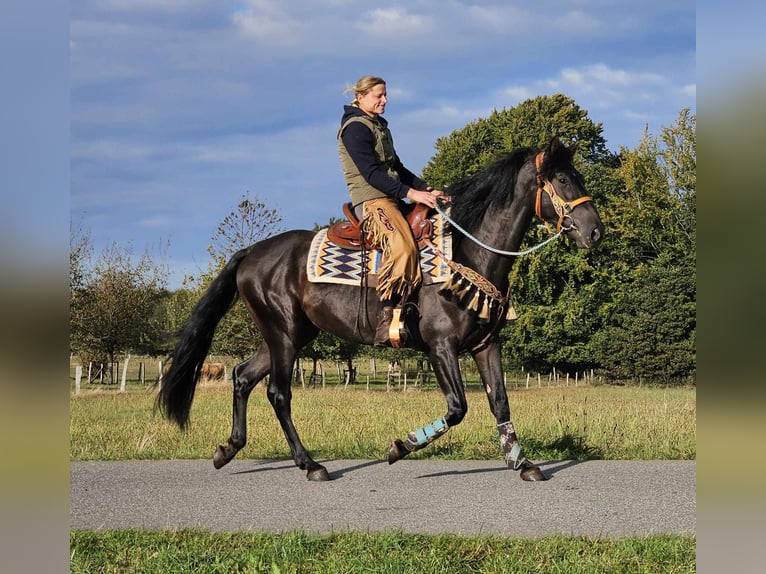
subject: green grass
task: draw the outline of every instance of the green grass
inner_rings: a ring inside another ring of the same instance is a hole
[[[301,532],[278,534],[252,533],[232,533],[220,534],[189,530],[160,532],[122,531],[95,532],[75,531],[70,533],[71,572],[92,574],[109,572],[198,574],[209,573],[264,573],[268,574],[319,573],[336,574],[364,572],[425,574],[534,572],[557,573],[695,573],[695,539],[687,536],[657,536],[642,538],[609,539],[559,536],[536,539],[503,538],[494,536],[468,537],[417,535],[395,532],[382,534],[352,533],[313,535]]]
[[[520,389],[509,393],[514,423],[528,457],[535,459],[696,459],[696,391],[692,388],[621,388],[601,386]],[[225,442],[231,431],[231,386],[219,385],[198,387],[192,410],[190,427],[185,433],[161,418],[154,408],[155,390],[151,388],[125,393],[88,393],[70,397],[70,458],[74,460],[179,459],[210,459],[217,445]],[[304,443],[316,458],[384,459],[390,442],[444,414],[447,406],[441,392],[415,390],[387,392],[331,387],[324,389],[293,389],[293,419]],[[482,390],[468,391],[469,412],[463,422],[429,447],[414,454],[412,458],[501,459],[494,419]],[[248,443],[238,458],[290,458],[287,444],[261,384],[251,394],[248,413]]]

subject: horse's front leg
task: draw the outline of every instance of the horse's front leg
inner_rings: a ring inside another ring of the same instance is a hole
[[[259,348],[254,356],[236,366],[233,371],[233,386],[232,431],[226,445],[219,445],[214,454],[213,461],[215,468],[219,469],[232,460],[239,450],[245,447],[247,439],[247,406],[249,397],[254,387],[270,372],[270,356],[268,348],[264,342]]]
[[[486,390],[491,410],[496,419],[501,448],[508,467],[514,470],[520,470],[520,477],[527,481],[538,481],[547,480],[541,469],[526,458],[517,437],[511,418],[510,408],[506,390],[503,380],[502,363],[499,343],[492,342],[482,350],[473,353],[473,357],[477,365],[481,378]]]
[[[438,418],[433,422],[409,433],[403,441],[397,439],[389,446],[388,461],[390,465],[410,454],[425,447],[446,433],[448,429],[460,423],[466,415],[468,408],[458,362],[458,355],[455,349],[435,349],[429,357],[433,367],[435,376],[447,401],[447,414],[443,417]]]

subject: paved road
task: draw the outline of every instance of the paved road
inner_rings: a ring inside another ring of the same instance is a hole
[[[384,461],[346,460],[323,461],[333,480],[325,483],[310,483],[291,461],[235,460],[221,470],[215,470],[211,461],[171,461],[71,462],[70,528],[95,530],[137,528],[150,530],[196,528],[211,531],[255,531],[282,532],[300,529],[308,532],[401,530],[421,533],[490,534],[531,537],[555,534],[616,537],[662,533],[696,533],[695,461],[556,461],[540,464],[551,480],[532,484],[519,479],[517,474],[505,469],[501,461],[430,461],[402,460],[390,466]]]

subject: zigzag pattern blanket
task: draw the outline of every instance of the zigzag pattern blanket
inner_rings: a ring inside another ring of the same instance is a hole
[[[363,273],[362,252],[342,248],[327,240],[327,229],[322,229],[315,235],[310,248],[307,264],[307,270],[309,281],[317,283],[331,283],[360,286]],[[452,273],[445,262],[434,253],[429,245],[419,252],[424,284],[439,283],[446,281]],[[434,233],[433,244],[448,258],[452,258],[452,237],[450,233],[444,233],[444,221],[439,213],[432,217]],[[382,253],[376,250],[366,252],[367,266],[367,286],[372,287],[377,286],[377,274],[381,263]]]

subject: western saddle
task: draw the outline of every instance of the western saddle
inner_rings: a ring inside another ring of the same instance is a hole
[[[327,235],[330,241],[343,248],[353,250],[373,250],[372,246],[366,242],[363,246],[364,233],[362,227],[364,219],[360,220],[356,217],[351,202],[343,203],[343,211],[348,221],[341,221],[334,224],[328,229]],[[433,222],[427,217],[430,209],[426,204],[408,204],[401,201],[400,206],[412,232],[419,249],[424,247],[433,234]]]

